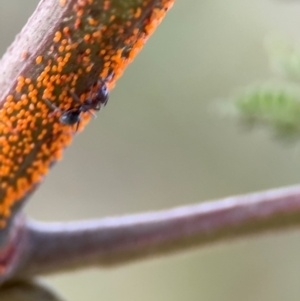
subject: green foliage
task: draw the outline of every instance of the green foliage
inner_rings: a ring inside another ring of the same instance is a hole
[[[283,138],[287,138],[300,139],[300,89],[286,84],[281,86],[278,84],[276,85],[263,85],[243,91],[234,101],[235,108],[244,122],[248,125],[265,125],[272,128],[276,135]]]
[[[278,39],[267,39],[266,46],[270,61],[271,66],[274,72],[288,79],[299,81],[300,79],[300,46],[286,40],[276,38]]]
[[[251,126],[258,125],[268,126],[274,132],[276,136],[288,140],[293,140],[300,139],[300,88],[299,84],[300,78],[300,49],[296,48],[290,44],[282,41],[274,43],[274,40],[268,47],[272,67],[274,71],[286,79],[286,81],[269,84],[265,84],[257,85],[253,87],[244,89],[237,97],[234,97],[233,102],[235,110],[241,118],[245,125]],[[292,79],[295,83],[290,83]]]

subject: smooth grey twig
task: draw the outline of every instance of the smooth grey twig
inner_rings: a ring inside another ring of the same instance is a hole
[[[239,237],[244,237],[250,234],[259,234],[269,230],[282,230],[292,226],[300,226],[300,186],[295,186],[227,198],[221,200],[208,202],[155,212],[138,214],[90,221],[63,223],[43,223],[27,220],[24,225],[25,227],[26,243],[23,247],[22,254],[13,276],[29,277],[37,275],[51,273],[92,266],[107,267],[130,262],[140,259],[181,251],[190,247],[205,246],[211,243]]]

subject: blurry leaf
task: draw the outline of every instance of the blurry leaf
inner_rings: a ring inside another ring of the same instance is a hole
[[[16,282],[11,282],[1,286],[0,291],[0,300],[3,301],[64,301],[54,293],[48,288],[36,283],[30,282],[24,282],[18,281]]]
[[[274,85],[263,85],[245,90],[241,93],[233,100],[234,108],[247,126],[262,125],[270,127],[278,137],[288,140],[300,139],[300,88],[289,84],[280,84]]]
[[[296,44],[292,42],[282,38],[278,39],[270,38],[266,42],[268,54],[269,52],[270,61],[272,68],[275,72],[287,78],[295,80],[300,81],[300,45],[296,45]]]

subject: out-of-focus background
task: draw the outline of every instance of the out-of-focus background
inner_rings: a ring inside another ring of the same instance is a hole
[[[37,219],[47,221],[61,221],[92,218],[159,209],[237,194],[298,183],[300,178],[300,153],[298,147],[289,147],[274,141],[269,133],[261,130],[248,133],[242,130],[236,120],[222,117],[216,107],[217,102],[229,96],[237,89],[250,83],[268,79],[271,75],[264,46],[264,39],[271,34],[280,34],[300,41],[300,1],[244,0],[183,0],[176,3],[154,35],[117,84],[106,107],[75,140],[26,207],[28,214]],[[71,301],[118,300],[171,300],[242,301],[253,300],[300,300],[300,262],[299,258],[300,242],[300,231],[288,232],[249,238],[169,257],[146,261],[108,270],[92,269],[46,277],[47,282]],[[0,55],[4,52],[36,7],[38,0],[0,1]]]

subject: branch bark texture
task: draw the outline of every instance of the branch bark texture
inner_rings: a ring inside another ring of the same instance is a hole
[[[240,237],[272,231],[282,230],[300,225],[300,186],[295,186],[227,198],[219,200],[154,212],[88,221],[65,223],[43,223],[27,220],[24,225],[24,232],[25,242],[20,259],[10,277],[30,277],[38,275],[64,271],[92,266],[108,267],[166,254],[177,252],[194,247],[204,247],[212,243]]]
[[[131,62],[161,21],[175,0],[42,0],[34,13],[8,50],[0,62],[0,183],[0,250],[6,247],[12,221],[21,208],[24,201],[44,178],[52,164],[61,159],[64,148],[70,144],[76,128],[62,123],[59,118],[62,112],[78,109],[83,102],[92,94],[92,98],[101,85],[97,80],[107,81],[108,88],[112,88],[127,66]],[[91,117],[90,112],[81,112],[80,130]],[[80,102],[74,99],[74,93],[78,95]],[[60,108],[53,113],[54,108]]]

